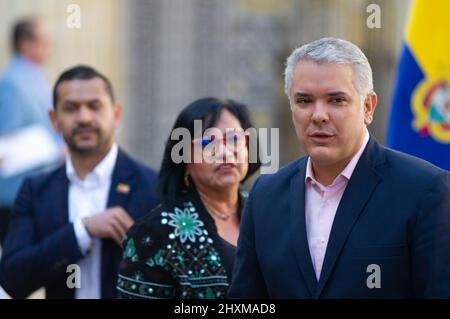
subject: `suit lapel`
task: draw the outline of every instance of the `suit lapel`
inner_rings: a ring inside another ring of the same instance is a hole
[[[362,155],[349,181],[336,212],[327,247],[324,261],[315,298],[319,298],[330,276],[338,258],[345,244],[347,238],[352,228],[360,215],[373,192],[379,182],[380,178],[376,173],[374,169],[373,157],[376,147],[375,142],[372,137],[365,151]]]
[[[122,207],[126,211],[134,218],[128,208],[128,203],[131,195],[135,189],[134,169],[129,158],[119,149],[115,167],[113,172],[107,204],[107,208],[118,206]],[[116,283],[115,281],[116,273],[115,267],[117,255],[120,250],[116,243],[111,240],[104,240],[102,242],[101,274],[101,292],[103,298],[113,298],[110,291],[114,291]]]
[[[292,240],[294,247],[295,255],[301,271],[311,295],[314,296],[317,286],[317,282],[311,258],[307,237],[305,217],[305,186],[304,182],[306,169],[306,160],[300,162],[299,171],[291,178],[290,191],[290,220],[292,236]]]
[[[53,187],[49,187],[49,189],[52,194],[52,198],[56,199],[52,203],[52,208],[47,211],[52,214],[48,220],[54,220],[55,224],[51,227],[55,227],[52,232],[57,229],[60,228],[69,223],[69,181],[66,174],[66,166],[62,165],[56,172],[56,182]],[[75,299],[75,290],[64,287],[59,293],[59,298]]]
[[[107,206],[108,207],[120,206],[126,210],[127,204],[131,194],[134,190],[135,182],[133,178],[133,168],[129,160],[123,152],[119,150],[115,167],[113,173],[108,199]]]
[[[51,212],[56,221],[56,224],[60,227],[65,224],[69,223],[69,208],[68,204],[69,188],[69,181],[66,174],[66,165],[61,166],[56,173],[56,183],[52,190],[53,196],[51,197],[55,198],[54,204],[56,205],[55,209],[50,209],[49,212]],[[53,214],[54,211],[57,214]]]

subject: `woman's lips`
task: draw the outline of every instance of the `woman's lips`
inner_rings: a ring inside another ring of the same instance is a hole
[[[226,163],[222,164],[220,164],[217,168],[216,170],[223,172],[229,172],[235,169],[237,167],[234,164]]]

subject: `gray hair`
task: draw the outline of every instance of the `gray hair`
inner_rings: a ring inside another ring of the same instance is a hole
[[[295,49],[287,59],[285,71],[285,93],[290,98],[290,92],[292,85],[292,81],[295,68],[300,61],[305,60],[312,61],[318,63],[326,63],[347,64],[352,66],[355,77],[355,83],[362,97],[373,91],[373,85],[372,70],[367,58],[361,50],[354,44],[348,41],[336,38],[326,37],[306,44],[300,47]]]

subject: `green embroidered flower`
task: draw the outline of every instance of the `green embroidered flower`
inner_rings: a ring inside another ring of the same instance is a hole
[[[147,265],[151,267],[154,267],[155,264],[153,258],[148,258],[146,262],[146,266]]]
[[[164,250],[160,249],[153,257],[147,259],[146,264],[151,267],[158,266],[159,266],[163,267],[165,264],[165,260],[162,254]]]
[[[215,251],[210,251],[208,254],[207,259],[210,265],[215,266],[219,266],[220,264],[220,258],[219,254]]]
[[[129,258],[134,262],[138,261],[139,259],[138,255],[137,255],[135,246],[133,237],[132,239],[131,237],[127,242],[126,246],[124,250],[124,256],[125,258]]]
[[[177,252],[176,258],[180,264],[184,267],[185,257],[184,258],[185,253],[182,251],[178,251],[180,252]]]
[[[201,226],[204,226],[203,222],[198,219],[198,213],[191,213],[188,207],[182,210],[176,207],[173,213],[168,214],[171,219],[167,224],[175,228],[174,235],[180,238],[181,243],[183,243],[188,239],[192,242],[196,242],[196,236],[201,236],[202,234]]]
[[[142,238],[141,242],[143,246],[150,246],[153,242],[153,241],[150,236],[144,236],[146,237]]]

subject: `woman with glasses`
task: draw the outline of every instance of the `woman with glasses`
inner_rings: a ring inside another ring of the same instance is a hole
[[[117,288],[120,298],[225,298],[231,280],[241,214],[245,202],[246,194],[240,190],[240,184],[259,168],[260,162],[249,163],[249,136],[246,131],[251,125],[245,105],[231,100],[221,100],[214,98],[205,98],[196,101],[189,105],[179,114],[165,148],[159,179],[159,191],[163,202],[130,229],[124,241],[124,250],[123,259],[120,265]]]

